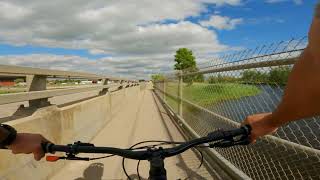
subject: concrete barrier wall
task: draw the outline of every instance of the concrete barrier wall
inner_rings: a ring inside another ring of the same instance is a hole
[[[56,106],[52,106],[40,109],[31,116],[21,119],[9,122],[8,124],[13,126],[20,132],[39,133],[44,135],[51,141],[58,144],[62,144],[71,143],[78,140],[88,142],[92,139],[107,122],[111,120],[116,113],[121,113],[121,109],[125,102],[136,96],[140,91],[140,87],[136,86],[120,90],[107,95],[101,96],[75,104],[61,108]],[[14,155],[6,150],[0,150],[0,180],[10,180],[31,179],[35,180],[40,179],[47,179],[65,165],[64,161],[53,163],[49,163],[43,160],[39,162],[33,160],[33,155]]]

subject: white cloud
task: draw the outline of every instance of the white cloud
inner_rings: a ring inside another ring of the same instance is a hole
[[[25,16],[26,16],[32,12],[31,9],[29,9],[19,6],[17,6],[13,4],[6,2],[0,2],[0,20],[13,20],[21,18]]]
[[[302,4],[303,4],[303,0],[293,0],[295,4],[299,4],[297,5]]]
[[[89,52],[90,54],[95,55],[107,54],[104,50],[96,49],[90,49]]]
[[[287,20],[280,18],[282,17],[271,17],[265,16],[267,17],[262,17],[250,18],[246,19],[246,24],[252,24],[257,25],[262,24],[266,25],[267,24],[272,24],[285,23],[286,21]]]
[[[204,3],[212,3],[217,5],[221,5],[219,6],[226,4],[233,5],[237,5],[241,4],[241,0],[198,0]]]
[[[243,23],[243,19],[241,18],[237,18],[233,19],[229,17],[217,15],[212,15],[209,20],[200,22],[201,25],[207,27],[213,27],[220,30],[226,29],[227,30],[231,30],[235,28],[238,25]]]
[[[303,0],[267,0],[264,2],[271,3],[278,3],[291,1],[298,5],[303,4]]]
[[[0,42],[10,44],[19,45],[23,45],[27,44],[40,46],[81,49],[86,49],[92,54],[106,54],[124,62],[135,65],[139,62],[142,67],[146,63],[140,63],[147,61],[153,64],[161,64],[161,69],[165,69],[162,65],[166,65],[167,70],[173,60],[173,53],[180,47],[187,47],[192,49],[196,55],[203,57],[210,53],[226,50],[229,47],[220,43],[215,32],[196,24],[189,22],[183,20],[191,16],[198,16],[201,12],[206,11],[206,7],[203,3],[210,3],[218,6],[227,5],[241,5],[241,0],[152,0],[108,0],[110,1],[98,0],[91,1],[83,0],[59,0],[51,1],[31,0],[27,1],[23,0],[8,0],[0,2]],[[64,67],[69,68],[70,64],[76,65],[75,60],[81,57],[68,57],[31,55],[38,61],[47,57],[51,64],[58,63],[51,67]],[[231,29],[236,25],[240,23],[241,19],[229,19],[224,28]],[[38,66],[26,55],[27,60],[23,63],[19,61],[18,65],[28,65],[28,63]],[[166,24],[161,24],[156,22],[162,22],[165,20],[173,20],[178,23]],[[20,60],[24,57],[10,57],[11,63],[15,63],[18,58]],[[60,59],[72,62],[70,63],[61,63]],[[100,60],[95,60],[101,69]],[[93,60],[81,61],[82,62],[93,61]],[[111,65],[116,67],[116,63]]]
[[[266,0],[267,3],[276,3],[285,2],[289,0]]]

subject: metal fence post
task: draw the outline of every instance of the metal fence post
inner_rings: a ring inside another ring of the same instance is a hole
[[[183,81],[182,70],[180,70],[178,74],[180,75],[178,75],[179,79],[178,89],[178,93],[179,101],[178,99],[179,104],[178,102],[179,106],[178,104],[179,108],[178,106],[178,112],[181,118],[182,116],[183,118],[183,107],[182,103],[183,93]]]
[[[166,82],[164,78],[163,83],[163,99],[165,103],[166,101]]]
[[[27,90],[28,92],[37,91],[42,91],[47,89],[47,78],[46,76],[38,75],[28,75],[26,79],[27,81]],[[50,103],[48,100],[48,98],[44,98],[42,99],[30,100],[29,103],[29,107],[42,107],[50,105]]]

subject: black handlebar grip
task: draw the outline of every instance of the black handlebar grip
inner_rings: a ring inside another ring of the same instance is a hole
[[[51,148],[50,147],[54,144],[47,142],[42,142],[41,145],[42,149],[44,153],[52,153],[51,150]]]
[[[249,136],[251,133],[251,129],[252,129],[250,125],[245,125],[243,126],[242,126],[239,128],[228,131],[225,132],[225,136],[229,136],[233,137],[242,135],[247,136]]]
[[[47,148],[46,147],[48,143],[44,142],[42,142],[41,145],[42,149],[44,153],[48,153]]]
[[[246,135],[250,135],[252,130],[252,127],[249,125],[244,125],[243,127],[246,131]]]

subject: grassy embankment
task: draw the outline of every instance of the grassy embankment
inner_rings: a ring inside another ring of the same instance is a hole
[[[255,86],[251,85],[247,85],[234,83],[221,83],[217,84],[199,83],[194,83],[190,86],[186,85],[183,85],[183,98],[190,101],[194,103],[205,107],[213,105],[216,103],[227,100],[232,100],[242,98],[240,97],[253,96],[258,94],[262,91]],[[167,93],[177,96],[178,94],[178,83],[168,83],[166,89]],[[176,100],[172,98],[167,97],[166,99],[170,106],[176,109],[178,104]]]

